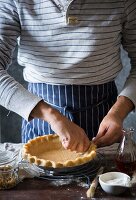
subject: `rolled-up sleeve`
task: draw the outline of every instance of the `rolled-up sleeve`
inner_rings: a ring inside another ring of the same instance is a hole
[[[0,1],[0,104],[6,108],[18,114],[27,120],[29,119],[29,115],[32,110],[41,99],[41,98],[32,94],[28,91],[12,77],[6,72],[8,68],[11,63],[13,52],[17,44],[17,40],[20,35],[21,29],[19,18],[14,0],[4,0]]]
[[[119,96],[122,95],[128,97],[134,104],[136,109],[136,0],[126,0],[125,3],[125,18],[124,25],[122,31],[122,44],[124,48],[128,53],[128,55],[130,59],[131,64],[131,68],[129,76],[128,76],[123,89]]]

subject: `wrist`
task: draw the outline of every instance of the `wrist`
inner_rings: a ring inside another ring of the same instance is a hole
[[[120,119],[121,120],[123,121],[130,112],[134,109],[134,105],[131,100],[124,96],[119,96],[116,102],[109,111],[108,113],[114,115],[118,116]]]
[[[42,101],[39,102],[32,111],[30,115],[31,118],[38,118],[48,122],[49,124],[53,122],[52,121],[60,120],[58,119],[61,118],[61,115],[58,110],[55,109],[48,104],[42,100]]]

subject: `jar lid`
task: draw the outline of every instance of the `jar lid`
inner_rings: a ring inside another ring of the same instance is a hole
[[[0,165],[3,165],[13,161],[14,160],[16,156],[15,153],[14,153],[10,151],[1,151],[0,149]]]

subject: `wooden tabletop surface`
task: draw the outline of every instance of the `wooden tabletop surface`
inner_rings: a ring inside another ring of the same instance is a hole
[[[87,198],[86,193],[88,188],[83,184],[83,186],[81,183],[81,185],[76,182],[72,182],[69,184],[56,184],[56,182],[41,179],[37,178],[34,178],[30,179],[26,179],[21,182],[15,187],[11,189],[7,190],[0,190],[0,200],[86,200],[90,198]],[[101,189],[100,185],[98,185],[93,199],[97,200],[98,199],[103,199],[110,200],[114,199],[123,200],[130,200],[134,199],[136,200],[136,196],[132,196],[131,191],[129,190],[122,194],[117,196],[113,196],[106,193]],[[110,154],[110,155],[106,154],[104,158],[105,160],[103,164],[104,166],[104,163],[108,163],[107,164],[105,168],[105,171],[117,171],[116,168],[114,160],[114,155],[112,155],[113,151],[111,149]]]
[[[87,200],[86,194],[87,188],[79,186],[73,183],[73,184],[66,185],[60,186],[56,186],[52,184],[48,181],[47,180],[35,179],[27,179],[20,183],[14,188],[13,189],[0,191],[0,200]],[[125,199],[129,200],[136,199],[136,197],[133,197],[130,193],[130,191],[127,191],[121,195],[117,196],[112,196],[102,191],[102,190],[99,185],[94,196],[95,200],[100,199],[120,199],[125,200]]]

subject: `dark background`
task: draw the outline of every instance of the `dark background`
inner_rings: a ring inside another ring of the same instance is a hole
[[[9,115],[9,111],[2,107],[0,107],[0,142],[15,142],[13,143],[21,142],[21,130],[20,132],[21,126],[21,117],[15,113],[12,112],[11,111]],[[130,63],[126,52],[122,50],[121,52],[121,56],[123,65],[123,69],[120,73],[116,80],[118,91],[120,91],[125,81],[130,69]],[[17,63],[17,48],[16,50],[13,57],[12,64],[9,68],[8,71],[14,78],[26,87],[27,87],[27,83],[23,80],[22,71],[23,71],[23,67],[19,66]],[[126,119],[124,123],[124,128],[128,128],[132,127],[136,129],[136,113],[132,112],[131,112]]]

